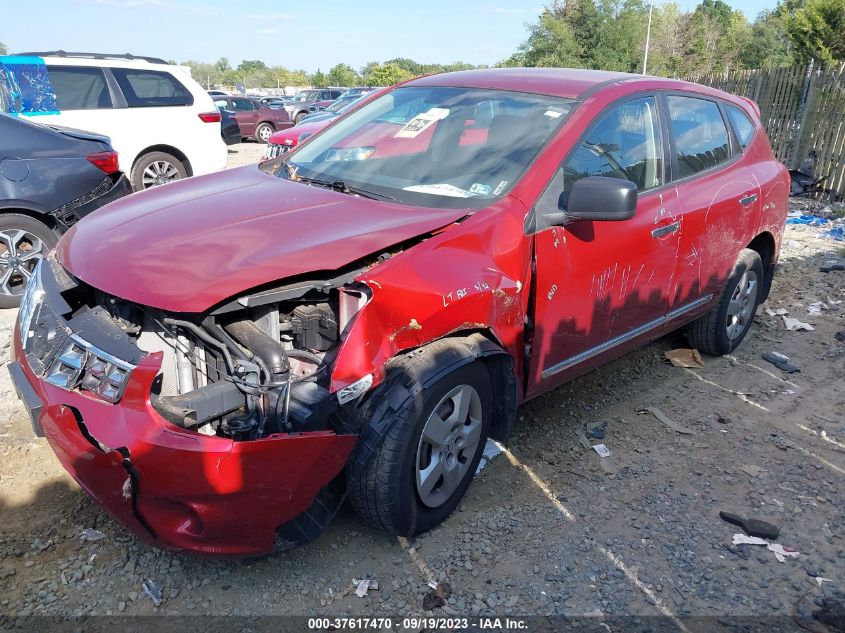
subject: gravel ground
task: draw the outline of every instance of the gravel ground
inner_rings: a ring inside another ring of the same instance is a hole
[[[422,614],[430,581],[448,581],[453,592],[435,614],[665,615],[796,616],[807,618],[826,599],[845,599],[844,479],[845,471],[845,345],[834,336],[845,328],[845,272],[820,273],[819,266],[844,255],[841,243],[815,238],[816,228],[788,227],[779,271],[769,303],[762,307],[746,342],[730,357],[704,357],[704,369],[676,369],[665,360],[664,351],[688,345],[680,333],[665,337],[523,406],[518,429],[501,454],[478,474],[461,507],[443,525],[409,543],[366,528],[346,506],[326,534],[311,545],[289,553],[248,561],[211,561],[163,552],[140,543],[95,505],[64,472],[44,439],[35,438],[4,370],[0,378],[0,619],[30,614],[73,616],[89,614],[366,615]],[[742,531],[718,518],[721,509],[770,521],[782,529],[777,542],[801,553],[782,562],[763,546],[731,544],[732,534]],[[603,459],[580,443],[577,431],[607,421],[605,443],[613,455]],[[765,350],[787,354],[802,371],[789,376],[760,359]],[[256,162],[264,146],[246,143],[230,149],[230,165]],[[766,314],[780,307],[816,328],[811,332],[786,331],[781,317]],[[14,311],[0,313],[0,362],[6,363]],[[637,412],[654,406],[691,433],[679,434],[651,415]],[[354,578],[372,578],[380,584],[365,597],[356,597],[351,583]],[[163,603],[157,608],[141,589],[146,578],[163,588]],[[79,537],[87,527],[101,531],[104,538],[90,542]],[[828,307],[817,316],[808,315],[808,305],[822,300]]]

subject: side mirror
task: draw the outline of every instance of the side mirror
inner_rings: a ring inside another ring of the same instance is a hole
[[[635,215],[638,193],[636,184],[628,180],[610,177],[596,176],[589,176],[576,181],[573,185],[569,194],[565,214],[571,220],[617,221],[630,219]]]

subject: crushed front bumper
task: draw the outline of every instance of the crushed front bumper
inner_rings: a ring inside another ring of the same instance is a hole
[[[358,437],[324,431],[273,436],[255,441],[240,442],[185,431],[164,420],[150,405],[150,390],[161,364],[161,354],[149,354],[132,372],[120,403],[114,405],[77,391],[66,391],[37,377],[27,363],[16,326],[13,349],[12,378],[33,418],[33,426],[40,427],[61,463],[85,491],[141,539],[163,548],[224,557],[256,556],[272,552],[278,527],[291,521],[310,507],[318,493],[340,473]]]

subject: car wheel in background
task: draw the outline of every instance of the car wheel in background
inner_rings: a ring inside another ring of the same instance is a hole
[[[0,308],[13,308],[19,305],[21,296],[38,262],[56,245],[58,238],[51,229],[36,219],[20,214],[2,214],[0,218]]]
[[[264,122],[260,123],[256,129],[255,136],[256,140],[262,143],[267,143],[270,137],[275,131],[272,125],[268,123]]]
[[[308,113],[304,112],[300,112],[295,116],[294,120],[294,124],[296,125],[300,123],[302,119]]]
[[[708,312],[688,326],[687,335],[692,345],[701,351],[714,355],[724,355],[734,350],[742,341],[749,330],[762,296],[765,278],[762,261],[758,253],[750,249],[743,249],[721,293],[720,301]]]
[[[171,155],[163,152],[151,152],[140,157],[132,168],[131,181],[133,190],[138,191],[188,177],[186,166],[178,159]]]

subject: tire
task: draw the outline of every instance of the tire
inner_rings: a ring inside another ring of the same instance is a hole
[[[188,177],[187,169],[181,161],[172,155],[164,152],[151,152],[140,157],[136,162],[131,171],[131,183],[134,191],[139,191],[171,182]]]
[[[270,123],[264,122],[258,125],[255,132],[255,139],[260,143],[264,144],[268,143],[269,138],[275,131],[274,127]]]
[[[26,283],[31,276],[36,264],[55,246],[58,240],[57,235],[43,223],[31,217],[20,214],[1,214],[0,219],[0,308],[13,308],[18,306]]]
[[[294,119],[294,125],[298,125],[301,121],[303,117],[308,113],[304,112],[300,112],[298,113],[297,113]]]
[[[747,334],[760,303],[765,284],[765,279],[762,261],[758,253],[749,249],[743,249],[722,291],[718,304],[709,311],[688,326],[687,335],[692,345],[702,352],[717,356],[729,353],[738,347]]]
[[[489,374],[481,363],[476,362],[457,368],[425,389],[403,373],[389,379],[399,383],[393,391],[417,395],[405,399],[397,410],[389,412],[389,430],[371,458],[358,472],[347,469],[347,484],[352,505],[363,520],[396,536],[412,536],[426,531],[440,524],[454,511],[473,479],[489,433],[493,406]],[[454,430],[448,434],[437,452],[424,436],[435,436],[438,429],[445,432],[450,425]],[[456,402],[467,402],[468,415],[464,424],[451,414],[459,414]],[[377,394],[379,400],[392,398],[391,386]],[[460,439],[464,428],[468,429],[461,449]],[[453,420],[443,425],[443,417]]]

